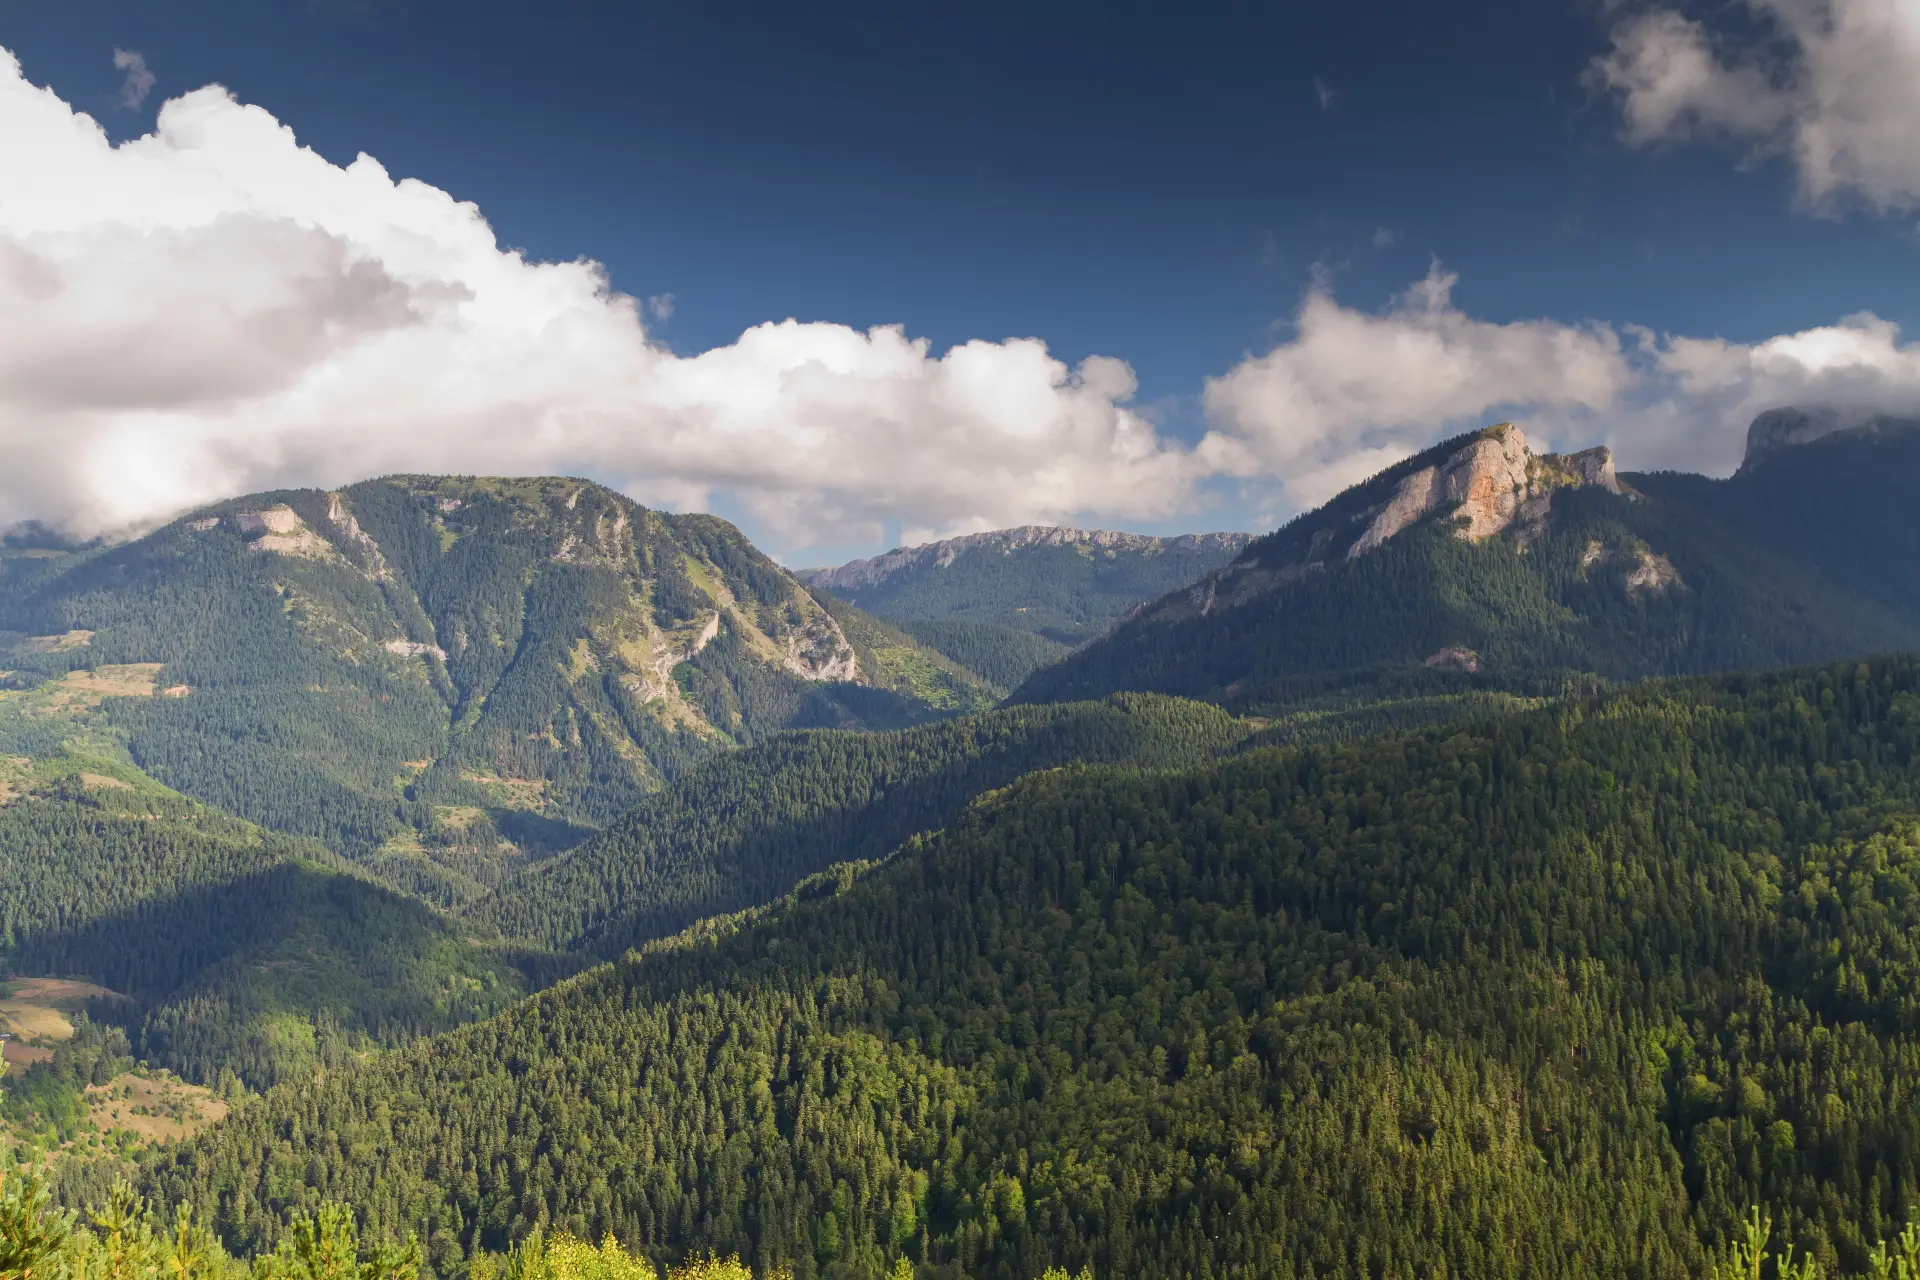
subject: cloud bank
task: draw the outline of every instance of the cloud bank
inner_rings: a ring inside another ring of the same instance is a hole
[[[1755,29],[1743,41],[1718,33],[1676,9],[1623,10],[1612,36],[1613,50],[1593,63],[1591,81],[1619,96],[1630,140],[1640,143],[1716,135],[1792,159],[1804,199],[1821,210],[1853,198],[1881,212],[1908,211],[1920,204],[1920,7],[1912,0],[1742,0]]]
[[[700,509],[725,494],[785,547],[874,543],[897,521],[907,537],[1033,522],[1126,523],[1188,514],[1221,485],[1278,514],[1313,503],[1449,432],[1511,417],[1547,446],[1614,443],[1625,467],[1733,468],[1753,413],[1790,401],[1920,411],[1920,350],[1871,314],[1748,345],[1599,321],[1474,318],[1455,301],[1457,279],[1438,264],[1377,312],[1344,305],[1322,281],[1304,295],[1288,336],[1205,384],[1206,434],[1190,448],[1131,407],[1136,377],[1123,361],[1097,355],[1070,367],[1036,339],[967,342],[940,353],[901,330],[786,321],[754,326],[729,345],[683,357],[648,336],[672,314],[673,295],[627,296],[592,262],[537,262],[500,247],[478,208],[361,156],[343,168],[302,147],[279,121],[214,85],[164,103],[152,134],[113,146],[95,121],[25,79],[11,54],[0,53],[0,526],[34,518],[83,536],[140,528],[214,499],[276,486],[333,485],[393,471],[587,474],[660,506]],[[1722,61],[1659,60],[1614,50],[1650,87],[1623,99],[1656,137],[1695,117],[1750,131],[1787,127],[1728,93]]]
[[[335,484],[389,471],[586,472],[654,500],[697,507],[722,490],[795,541],[875,539],[887,519],[943,528],[1061,519],[1094,510],[1133,520],[1168,516],[1192,501],[1194,459],[1127,406],[1136,384],[1127,365],[1097,356],[1070,368],[1035,340],[966,343],[938,355],[899,329],[788,322],[757,325],[728,346],[684,358],[649,340],[645,325],[671,314],[669,294],[642,302],[612,289],[598,264],[534,262],[500,247],[478,209],[420,181],[396,180],[368,155],[342,168],[306,149],[274,117],[211,86],[164,103],[153,133],[114,147],[93,120],[24,78],[16,59],[0,50],[0,452],[0,525],[35,517],[82,534],[139,526],[211,499],[277,485]]]

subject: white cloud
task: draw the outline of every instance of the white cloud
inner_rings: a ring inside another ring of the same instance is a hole
[[[120,100],[123,107],[132,110],[141,107],[156,82],[156,77],[149,68],[141,52],[114,48],[113,53],[113,65],[125,73]]]
[[[676,300],[674,293],[668,292],[647,297],[646,302],[646,312],[654,321],[663,323],[670,319],[675,310]]]
[[[1541,319],[1492,324],[1466,315],[1450,299],[1455,278],[1437,266],[1378,315],[1341,305],[1319,281],[1300,306],[1294,337],[1208,382],[1204,402],[1212,429],[1195,453],[1219,474],[1280,479],[1288,508],[1305,509],[1446,435],[1506,418],[1520,424],[1537,447],[1569,450],[1610,443],[1623,470],[1679,469],[1726,475],[1741,462],[1747,428],[1758,413],[1782,405],[1827,406],[1862,412],[1920,413],[1920,344],[1901,342],[1898,326],[1869,314],[1752,343],[1654,333],[1638,325],[1566,325]]]
[[[1340,304],[1320,276],[1301,303],[1292,337],[1206,383],[1207,436],[1191,451],[1161,435],[1134,398],[1133,370],[1102,356],[1068,367],[1035,338],[969,342],[939,353],[900,330],[788,321],[755,326],[724,347],[683,357],[650,340],[645,326],[670,315],[671,297],[618,294],[594,262],[537,263],[500,248],[479,209],[362,157],[342,168],[301,147],[275,118],[210,86],[164,104],[153,133],[115,147],[93,120],[24,80],[10,54],[0,57],[0,525],[36,517],[82,534],[135,527],[217,498],[280,485],[337,484],[392,471],[588,474],[662,506],[705,507],[724,494],[789,546],[874,543],[889,523],[928,535],[1040,521],[1160,521],[1193,509],[1200,487],[1220,477],[1248,482],[1248,501],[1279,511],[1315,502],[1448,432],[1511,416],[1555,448],[1614,442],[1624,467],[1733,467],[1753,413],[1793,401],[1920,410],[1920,350],[1872,315],[1746,345],[1597,323],[1476,320],[1453,302],[1454,277],[1437,267],[1377,314]]]
[[[1782,405],[1825,406],[1864,412],[1920,413],[1920,345],[1901,342],[1898,327],[1871,314],[1859,314],[1839,322],[1750,344],[1685,337],[1661,337],[1638,331],[1648,362],[1646,384],[1632,411],[1611,424],[1611,433],[1625,458],[1637,469],[1699,469],[1722,474],[1739,464],[1747,426],[1759,412]]]
[[[1398,231],[1385,227],[1380,227],[1373,233],[1372,244],[1375,249],[1387,249],[1397,242],[1399,235]]]
[[[668,315],[669,294],[642,301],[614,291],[594,262],[537,263],[500,248],[478,209],[420,181],[394,179],[368,155],[342,168],[303,148],[273,116],[210,86],[163,104],[154,133],[114,147],[93,120],[25,80],[11,54],[0,54],[0,387],[0,524],[36,517],[82,533],[131,527],[219,497],[277,485],[336,484],[395,470],[587,473],[654,500],[696,506],[722,491],[796,542],[875,539],[888,519],[936,527],[1082,518],[1161,519],[1191,501],[1196,463],[1129,407],[1134,374],[1120,361],[1094,357],[1071,369],[1037,341],[970,342],[939,355],[897,329],[786,322],[756,326],[726,347],[683,358],[648,340],[644,322]]]
[[[1610,51],[1591,66],[1590,81],[1619,95],[1629,138],[1639,143],[1699,136],[1721,136],[1792,158],[1805,200],[1819,209],[1849,195],[1884,213],[1920,207],[1920,5],[1911,0],[1742,0],[1761,33],[1738,45],[1674,9],[1621,10]]]
[[[1570,326],[1540,319],[1499,324],[1471,319],[1450,300],[1456,278],[1436,265],[1380,315],[1342,306],[1321,281],[1308,293],[1298,313],[1295,336],[1263,355],[1250,356],[1223,376],[1208,381],[1204,401],[1212,429],[1196,451],[1203,460],[1227,474],[1283,476],[1290,498],[1312,503],[1431,442],[1448,424],[1481,423],[1493,414],[1527,412],[1563,415],[1611,409],[1636,379],[1617,333],[1603,325]]]
[[[1338,90],[1323,78],[1317,76],[1311,81],[1316,100],[1322,111],[1331,110],[1338,102],[1341,96]]]

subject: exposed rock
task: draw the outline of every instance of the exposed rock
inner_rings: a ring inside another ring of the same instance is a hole
[[[447,657],[446,652],[437,645],[408,641],[401,638],[385,642],[382,646],[386,651],[402,657],[417,657],[432,656],[444,662]]]
[[[1477,652],[1461,646],[1446,646],[1424,659],[1424,665],[1428,668],[1437,669],[1458,670],[1470,673],[1480,672],[1480,662]]]
[[[1591,539],[1583,551],[1580,562],[1583,573],[1595,567],[1613,563],[1624,558],[1632,563],[1623,581],[1629,594],[1662,593],[1674,586],[1683,584],[1676,569],[1668,558],[1639,543],[1637,539],[1631,540],[1624,546],[1616,542],[1603,542]]]
[[[1663,593],[1669,588],[1680,583],[1679,575],[1670,561],[1665,557],[1644,548],[1640,553],[1638,562],[1625,579],[1625,584],[1630,594],[1653,593]]]
[[[1863,425],[1873,417],[1870,413],[1831,406],[1798,407],[1786,406],[1761,412],[1751,423],[1748,430],[1744,455],[1740,470],[1744,471],[1764,457],[1781,449],[1808,443],[1834,433]]]
[[[328,518],[340,530],[350,543],[359,548],[366,558],[368,576],[375,581],[385,581],[389,576],[389,571],[380,548],[375,540],[361,529],[352,513],[347,509],[341,493],[328,493],[329,503]]]
[[[185,526],[193,532],[204,533],[217,528],[221,521],[218,516],[200,518],[188,521]]]
[[[655,643],[653,657],[639,670],[624,678],[623,683],[636,690],[643,702],[666,697],[674,692],[673,668],[695,657],[718,636],[721,620],[720,612],[716,610],[685,645]]]
[[[289,507],[283,505],[252,512],[238,512],[234,518],[237,527],[253,549],[310,559],[325,559],[337,554],[326,540],[307,527],[301,517]]]
[[[1842,433],[1877,435],[1884,432],[1920,429],[1920,419],[1893,415],[1861,408],[1833,406],[1788,406],[1768,410],[1758,415],[1750,425],[1740,471],[1744,472],[1760,462],[1784,449],[1800,446]]]
[[[1024,526],[961,537],[895,550],[876,557],[848,562],[837,567],[799,570],[794,576],[832,591],[850,591],[873,587],[901,572],[931,563],[936,568],[947,568],[963,553],[984,550],[1007,554],[1032,546],[1081,546],[1096,550],[1156,551],[1219,548],[1237,551],[1252,541],[1251,535],[1238,533],[1191,534],[1165,538],[1118,532],[1054,526]]]
[[[1569,472],[1582,484],[1597,486],[1616,494],[1624,493],[1624,488],[1618,479],[1611,450],[1603,445],[1567,455],[1545,455],[1543,461],[1557,465]]]
[[[244,536],[256,536],[265,534],[291,535],[305,528],[304,521],[289,507],[283,505],[257,511],[237,513],[234,519],[239,530]]]
[[[1522,432],[1512,424],[1502,424],[1486,430],[1452,457],[1404,477],[1390,499],[1373,513],[1368,527],[1347,551],[1349,560],[1365,555],[1428,516],[1444,511],[1464,520],[1458,536],[1475,542],[1505,531],[1519,521],[1523,538],[1543,530],[1554,491],[1567,487],[1592,484],[1614,493],[1622,493],[1610,450],[1603,446],[1568,455],[1533,455]]]

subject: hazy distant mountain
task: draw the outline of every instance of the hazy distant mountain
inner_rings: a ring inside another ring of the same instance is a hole
[[[1249,534],[1216,533],[1161,537],[1047,526],[1024,526],[901,549],[827,569],[801,570],[800,577],[889,621],[1004,687],[1016,686],[1028,673],[1098,634],[1132,606],[1193,582],[1231,560],[1253,539]]]
[[[1755,422],[1747,464],[1728,481],[1673,473],[1617,476],[1604,448],[1566,457],[1532,454],[1518,430],[1503,426],[1445,442],[1348,491],[1250,546],[1230,565],[1137,611],[1113,633],[1031,678],[1017,700],[1068,700],[1133,689],[1204,697],[1236,708],[1280,710],[1489,688],[1546,692],[1587,676],[1616,680],[1723,669],[1768,667],[1920,646],[1920,511],[1911,498],[1911,478],[1920,474],[1920,424],[1884,417],[1852,422],[1785,410]]]

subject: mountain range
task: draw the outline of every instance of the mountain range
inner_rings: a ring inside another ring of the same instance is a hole
[[[1446,441],[1375,476],[1246,548],[1232,563],[1136,609],[1110,633],[1028,679],[1015,700],[1045,702],[1138,689],[1203,698],[1243,712],[1279,717],[1395,701],[1408,704],[1489,689],[1536,696],[1601,681],[1783,665],[1920,646],[1920,533],[1904,490],[1920,468],[1920,423],[1887,418],[1822,432],[1798,418],[1770,415],[1755,423],[1747,463],[1729,480],[1671,473],[1617,474],[1605,448],[1565,457],[1534,454],[1518,429],[1504,426]]]
[[[235,1251],[264,1252],[321,1202],[345,1203],[368,1234],[413,1233],[433,1276],[516,1275],[529,1239],[606,1234],[662,1266],[712,1250],[797,1277],[1031,1280],[1054,1266],[1124,1275],[1706,1275],[1755,1204],[1824,1275],[1862,1273],[1920,1204],[1914,990],[1920,989],[1920,668],[1920,606],[1920,521],[1904,490],[1920,465],[1920,421],[1796,408],[1761,415],[1732,478],[1619,472],[1606,449],[1546,455],[1506,424],[1438,443],[1262,538],[1011,529],[790,574],[720,519],[654,512],[584,480],[410,477],[234,498],[118,546],[0,548],[0,966],[110,989],[0,1086],[0,1125],[12,1142],[56,1153],[62,1193],[78,1203],[123,1175],[166,1210],[187,1204]],[[234,1110],[198,1136],[165,1143],[104,1129],[104,1100],[161,1066],[218,1091]]]

